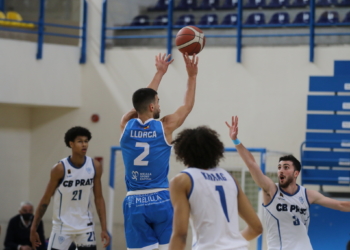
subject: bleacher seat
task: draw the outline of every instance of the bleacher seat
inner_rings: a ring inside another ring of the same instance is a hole
[[[310,13],[308,12],[301,12],[297,14],[293,22],[295,24],[309,24],[310,20]]]
[[[344,18],[343,23],[350,23],[350,12],[348,12]]]
[[[185,14],[187,15],[183,15],[178,18],[175,24],[176,25],[186,26],[189,25],[195,25],[195,20],[194,16],[190,14]]]
[[[255,9],[259,8],[264,7],[266,6],[265,1],[266,0],[248,0],[248,1],[243,7],[243,8],[250,9]]]
[[[2,20],[0,23],[2,25],[21,28],[35,28],[35,25],[32,23],[20,23],[23,21],[22,17],[18,12],[12,11],[8,11],[6,14],[6,20]],[[2,17],[4,17],[4,13],[1,14],[3,14]],[[13,22],[13,21],[16,21],[17,22]],[[10,20],[14,20],[12,21]]]
[[[131,26],[148,26],[150,24],[149,17],[146,15],[139,15],[135,17],[134,16],[133,22],[132,20]]]
[[[316,6],[320,7],[324,7],[335,6],[339,3],[338,2],[337,0],[320,0],[316,2]]]
[[[218,19],[216,14],[207,14],[203,16],[202,16],[198,24],[199,25],[217,25],[218,23]]]
[[[197,0],[181,0],[179,4],[175,7],[175,10],[187,10],[196,9],[197,7]]]
[[[274,13],[269,22],[269,24],[289,24],[289,14],[286,12],[277,12],[279,13]]]
[[[280,8],[287,7],[288,5],[288,0],[271,0],[269,4],[267,4],[265,8],[275,9],[276,8]]]
[[[263,13],[253,13],[249,15],[245,23],[245,24],[252,25],[260,25],[265,24],[265,17]]]
[[[334,113],[332,114],[324,112],[350,112],[350,99],[349,95],[339,95],[338,92],[349,93],[350,89],[346,88],[344,84],[350,81],[350,61],[335,61],[334,70],[334,76],[314,76],[310,77],[309,88],[309,92],[317,92],[308,96],[307,105],[307,126],[306,141],[301,144],[301,159],[302,167],[301,178],[302,184],[327,185],[331,185],[350,186],[350,132],[350,117],[348,114]],[[321,96],[320,92],[328,93]],[[333,95],[328,94],[333,91]]]
[[[221,24],[224,25],[237,25],[237,14],[227,14],[224,18]]]
[[[286,6],[289,8],[300,8],[309,6],[309,0],[294,0],[293,2]]]
[[[168,25],[168,15],[166,14],[162,15],[157,16],[153,23],[153,25],[158,26],[164,26]]]
[[[158,0],[158,1],[154,7],[152,7],[148,8],[148,11],[163,11],[168,9],[169,0]]]
[[[5,14],[1,11],[0,12],[0,25],[4,25],[2,26],[7,25],[8,21],[7,22]]]
[[[218,9],[219,7],[219,0],[202,0],[201,4],[196,8],[199,10],[207,10]]]
[[[322,13],[317,23],[324,24],[339,23],[339,16],[338,12],[334,11],[324,11],[326,12]]]
[[[219,9],[225,10],[229,10],[234,9],[236,8],[238,3],[237,0],[225,0],[222,6],[219,6]]]
[[[350,6],[350,0],[342,0],[335,6],[343,7],[341,6],[345,7]]]

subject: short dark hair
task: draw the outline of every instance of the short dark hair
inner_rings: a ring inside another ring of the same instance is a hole
[[[66,145],[66,146],[70,148],[69,142],[73,141],[77,138],[75,137],[82,136],[86,136],[88,139],[89,141],[92,137],[91,134],[89,130],[83,127],[77,126],[70,128],[65,134],[64,140]]]
[[[200,126],[193,129],[186,129],[179,133],[176,138],[172,143],[174,144],[174,149],[176,156],[177,160],[184,163],[188,167],[193,167],[203,169],[209,169],[217,167],[220,161],[224,156],[224,147],[223,143],[219,140],[219,136],[217,132],[205,126]]]
[[[286,155],[284,156],[283,156],[279,158],[279,162],[282,161],[291,161],[293,164],[295,168],[295,170],[299,171],[300,173],[301,168],[301,164],[299,160],[292,155]]]
[[[151,103],[155,101],[155,98],[158,92],[153,89],[149,88],[141,88],[134,92],[132,99],[133,105],[136,111],[140,113],[144,112],[147,110],[147,106]]]

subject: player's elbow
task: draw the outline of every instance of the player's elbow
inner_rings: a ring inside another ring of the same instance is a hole
[[[263,230],[263,227],[261,223],[260,223],[253,228],[253,229],[256,235],[256,237],[262,234]]]

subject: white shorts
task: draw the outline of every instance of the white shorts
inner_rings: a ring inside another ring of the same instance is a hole
[[[95,235],[94,231],[84,233],[80,234],[68,234],[53,232],[51,232],[47,250],[55,249],[60,250],[67,250],[73,242],[74,242],[77,247],[95,247],[94,249],[96,249],[96,243]]]

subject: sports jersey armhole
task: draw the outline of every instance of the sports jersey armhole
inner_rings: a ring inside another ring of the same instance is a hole
[[[96,169],[93,158],[91,158],[93,169],[94,167],[94,179],[96,175]]]
[[[62,178],[60,180],[58,184],[59,187],[65,178],[66,173],[66,169],[65,165],[63,161],[60,161],[60,163],[62,163],[64,170],[64,174]]]
[[[277,188],[275,193],[270,202],[266,205],[262,204],[264,208],[265,207],[268,207],[273,201],[276,196],[277,192],[278,194],[279,187],[275,185],[276,187]]]
[[[161,125],[163,136],[165,142],[168,146],[172,147],[172,145],[168,143],[168,142],[165,135],[163,124],[161,121],[159,121]]]
[[[128,124],[132,119],[130,119],[125,125],[124,129],[121,134],[119,141],[119,143],[120,143],[123,137]]]
[[[305,196],[308,204],[310,208],[310,205],[307,193],[307,189],[305,188],[304,187],[305,192]]]
[[[236,181],[233,177],[234,176],[230,175],[232,179],[236,186],[237,190],[237,197],[239,193],[239,190],[238,185]]]
[[[192,177],[190,173],[183,171],[180,173],[185,173],[186,174],[190,177],[191,181],[191,188],[187,198],[190,199],[190,197],[192,193],[194,185],[193,177]]]

